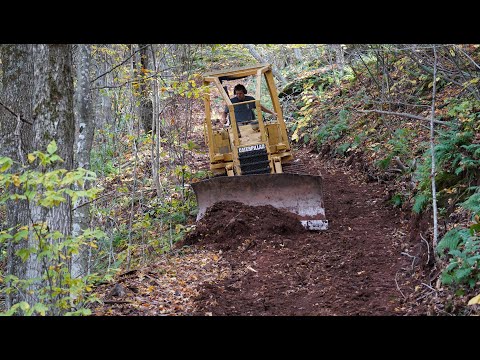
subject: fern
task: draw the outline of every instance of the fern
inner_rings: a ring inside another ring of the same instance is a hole
[[[479,279],[480,281],[480,238],[469,232],[469,229],[461,228],[455,228],[446,233],[438,244],[436,250],[441,257],[448,257],[449,263],[442,272],[442,282],[447,285],[459,285],[466,284],[473,288]],[[444,250],[449,250],[446,254]]]
[[[472,195],[465,201],[460,204],[462,208],[472,211],[473,215],[478,214],[480,214],[480,196],[479,187],[475,187],[477,188],[477,192]]]
[[[345,156],[347,151],[351,146],[351,143],[347,143],[349,142],[342,144],[335,149],[335,153],[342,156]]]
[[[472,273],[472,269],[470,268],[458,268],[453,272],[453,276],[456,282],[459,283],[460,283],[467,279],[470,274]]]
[[[459,229],[460,228],[453,228],[452,230],[448,231],[438,243],[436,249],[440,256],[442,256],[444,250],[447,249],[450,251],[452,251],[457,248],[459,244],[465,242],[469,235],[469,231],[463,228]]]
[[[339,112],[338,116],[338,120],[334,117],[327,122],[316,135],[317,139],[317,144],[321,145],[327,140],[338,140],[343,137],[347,130],[349,129],[348,124],[348,118],[349,112],[343,109]]]
[[[418,214],[421,213],[424,209],[429,200],[429,197],[426,195],[422,193],[415,197],[415,202],[412,208],[412,211]]]
[[[460,147],[471,153],[474,158],[480,158],[480,144],[471,144],[467,145],[463,145]]]

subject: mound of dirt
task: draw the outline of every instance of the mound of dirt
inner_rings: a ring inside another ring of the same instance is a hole
[[[239,202],[221,201],[208,208],[203,218],[197,224],[195,230],[188,234],[179,246],[196,244],[205,245],[210,245],[210,248],[226,250],[238,248],[244,241],[253,235],[258,240],[264,240],[271,239],[273,234],[282,235],[298,234],[306,232],[300,221],[292,213],[278,209],[270,205],[260,206],[250,206]]]

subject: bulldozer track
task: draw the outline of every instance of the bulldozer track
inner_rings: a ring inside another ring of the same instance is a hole
[[[295,174],[306,175],[310,175],[308,168],[302,161],[298,160],[288,163],[282,165],[282,169],[284,173]]]
[[[295,160],[295,161],[288,163],[282,164],[282,167],[283,173],[293,174],[308,175],[313,175],[308,171],[308,167],[304,163],[299,160]],[[222,177],[227,176],[226,174],[213,174],[212,177]]]

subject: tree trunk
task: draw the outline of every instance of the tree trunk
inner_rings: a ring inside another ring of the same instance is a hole
[[[265,63],[266,62],[262,57],[256,50],[254,45],[252,44],[244,44],[244,46],[248,49],[250,53],[257,61],[261,63]],[[275,69],[273,65],[272,66],[272,74],[280,81],[281,85],[285,85],[287,82],[287,80]]]
[[[148,76],[149,64],[148,49],[148,45],[144,44],[139,44],[140,62],[140,69],[138,74],[138,78],[140,91],[140,97],[139,114],[141,123],[144,130],[145,134],[152,130],[153,106],[152,101],[150,97],[149,85],[145,78]]]
[[[32,46],[27,44],[17,44],[15,45],[2,45],[0,48],[2,68],[2,85],[1,100],[8,108],[28,121],[32,123],[32,104],[33,90],[31,85],[33,80]],[[0,156],[9,156],[14,162],[9,171],[13,173],[20,172],[20,164],[24,163],[26,156],[32,149],[33,129],[31,125],[20,120],[0,105]],[[29,210],[27,200],[7,201],[7,228],[29,225]],[[25,279],[26,265],[16,254],[17,251],[27,246],[27,240],[19,243],[9,242],[7,246],[7,262],[6,273],[16,276],[21,279]],[[11,292],[6,298],[6,308],[8,309],[14,304],[25,299],[24,294]],[[9,191],[14,194],[18,189],[12,186]]]
[[[78,45],[77,82],[75,92],[75,123],[76,133],[75,144],[76,144],[75,151],[76,156],[74,166],[75,168],[80,167],[86,169],[90,169],[90,154],[92,146],[95,128],[95,124],[93,120],[93,113],[92,98],[89,77],[91,62],[91,50],[90,45]],[[75,236],[81,235],[84,230],[89,227],[90,220],[89,211],[89,204],[83,205],[83,199],[79,198],[74,205],[72,229],[72,235]],[[80,277],[85,275],[89,272],[88,253],[88,249],[81,249],[79,254],[75,254],[72,258],[72,264],[71,271],[72,277]],[[75,190],[87,190],[91,185],[86,181],[82,187],[76,187]]]
[[[435,261],[438,262],[438,256],[436,250],[438,238],[438,229],[437,210],[436,187],[435,177],[436,175],[435,152],[434,135],[434,122],[433,122],[435,110],[436,85],[437,69],[437,54],[435,44],[433,47],[434,56],[433,75],[432,102],[431,109],[430,136],[431,163],[431,176],[432,197],[433,219],[433,239],[432,244],[434,251]]]
[[[48,45],[42,44],[34,44],[33,49],[34,79],[33,84],[33,99],[34,135],[33,148],[46,152],[47,145],[54,139],[58,148],[57,153],[65,162],[53,164],[47,171],[57,168],[63,168],[69,170],[73,168],[74,119],[73,104],[73,89],[71,45],[57,44]],[[33,224],[45,222],[50,232],[58,231],[66,236],[70,235],[72,222],[70,200],[51,208],[46,208],[35,204],[31,205],[31,220]],[[27,260],[27,267],[26,278],[31,279],[41,277],[44,271],[48,269],[49,264],[47,260],[40,262],[34,253]],[[27,295],[27,300],[31,307],[39,300],[37,289],[40,284],[33,285]],[[39,248],[39,241],[33,232],[29,234],[29,247]],[[64,241],[61,238],[55,241]]]
[[[344,69],[345,63],[344,52],[342,47],[341,44],[328,44],[327,47],[329,50],[335,53],[335,63],[340,73],[340,77],[343,76]]]
[[[294,51],[294,55],[297,63],[301,63],[303,61],[302,52],[301,54],[301,49],[299,48],[295,48],[293,49]]]
[[[107,124],[113,128],[114,124],[114,117],[112,113],[112,95],[109,89],[103,89],[103,91],[99,91],[96,100],[97,107],[95,112],[96,126],[99,128],[104,128]],[[98,69],[97,70],[96,77],[102,74],[106,74],[97,80],[99,87],[107,86],[108,80],[112,75],[106,72],[110,69],[110,65],[107,61],[106,54],[104,59],[91,59],[96,63],[94,67]]]

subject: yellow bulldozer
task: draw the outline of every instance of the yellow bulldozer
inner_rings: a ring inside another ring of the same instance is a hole
[[[205,140],[209,153],[210,169],[214,176],[208,179],[191,184],[195,193],[199,208],[197,221],[204,217],[207,208],[220,201],[235,201],[253,206],[270,204],[276,208],[288,211],[296,215],[307,230],[324,230],[328,228],[323,202],[322,176],[283,171],[293,161],[294,156],[290,143],[272,71],[271,64],[259,64],[254,66],[241,67],[225,70],[209,72],[203,75],[205,114],[204,128]],[[255,96],[243,101],[229,97],[228,88],[239,83],[255,88]],[[230,121],[223,125],[217,117],[215,106],[228,113]],[[239,107],[247,108],[253,112],[250,120],[239,119]],[[264,117],[262,111],[267,106],[271,107],[276,116]]]

